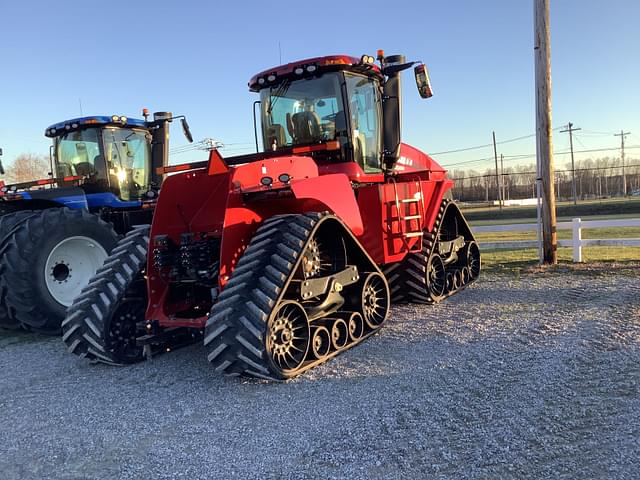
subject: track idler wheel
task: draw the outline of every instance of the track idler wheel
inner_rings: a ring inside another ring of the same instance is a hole
[[[313,329],[312,350],[313,354],[316,359],[321,360],[325,359],[329,354],[332,346],[331,335],[329,331],[326,327],[322,326],[318,326]]]
[[[466,285],[469,281],[470,278],[469,269],[468,267],[463,267],[461,270],[462,285]]]
[[[373,330],[378,329],[386,319],[390,305],[390,297],[387,283],[382,275],[376,272],[368,274],[364,282],[362,290],[362,312],[364,320],[367,326]]]
[[[349,337],[351,341],[357,341],[363,336],[364,332],[364,320],[361,314],[357,312],[353,312],[350,316],[348,321],[348,325]]]
[[[266,347],[269,358],[273,365],[285,375],[300,368],[307,355],[310,342],[310,330],[307,315],[302,305],[294,301],[286,301],[281,303],[269,322]]]
[[[334,349],[339,350],[345,347],[349,340],[349,332],[347,323],[341,319],[335,319],[331,328],[331,333],[332,345]]]
[[[462,278],[462,274],[460,269],[453,271],[454,281],[454,290],[456,290],[460,288],[463,284]]]

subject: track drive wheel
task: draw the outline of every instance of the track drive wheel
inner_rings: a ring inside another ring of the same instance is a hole
[[[474,241],[467,243],[464,252],[463,257],[466,258],[466,266],[468,267],[469,275],[469,281],[475,280],[479,277],[481,269],[481,256],[478,244]]]
[[[447,282],[447,276],[444,263],[440,255],[434,253],[430,257],[427,263],[426,273],[427,277],[427,287],[431,301],[435,303],[441,301],[446,292]]]
[[[382,325],[388,314],[390,303],[390,297],[388,285],[383,276],[377,272],[373,272],[368,275],[365,280],[363,285],[361,302],[363,318],[367,326],[373,330],[377,329]]]
[[[108,259],[73,302],[62,325],[63,339],[70,353],[98,362],[115,365],[134,363],[143,359],[143,348],[136,345],[136,338],[144,334],[144,314],[147,306],[146,283],[144,278],[149,240],[149,226],[140,226],[131,231],[116,246]]]
[[[102,265],[119,238],[111,226],[97,216],[82,210],[73,210],[66,208],[53,208],[41,211],[23,222],[8,242],[5,258],[7,284],[11,285],[6,294],[6,303],[15,313],[15,320],[35,331],[50,334],[60,334],[60,325],[75,297]]]

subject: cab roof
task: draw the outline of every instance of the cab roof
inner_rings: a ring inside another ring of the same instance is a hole
[[[147,128],[148,124],[143,120],[130,118],[123,116],[114,115],[112,116],[91,116],[75,118],[57,123],[52,125],[45,130],[45,136],[52,138],[59,136],[66,132],[75,130],[89,126],[105,126],[136,127]]]
[[[361,58],[346,55],[330,55],[332,56],[315,57],[294,62],[272,68],[261,72],[253,76],[249,82],[249,89],[256,92],[264,88],[280,83],[283,78],[303,78],[310,75],[315,75],[319,72],[325,71],[348,70],[363,73],[373,74],[377,76],[381,76],[380,68],[374,63],[375,58],[364,54]]]

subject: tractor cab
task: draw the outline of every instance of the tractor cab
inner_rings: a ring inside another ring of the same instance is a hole
[[[399,73],[417,62],[408,62],[400,55],[385,57],[381,50],[378,54],[379,67],[373,57],[365,55],[360,59],[347,56],[332,56],[309,59],[289,64],[255,75],[249,83],[250,90],[260,93],[262,140],[265,152],[278,152],[309,153],[320,166],[354,161],[365,175],[391,171],[399,157],[400,143],[400,90]],[[426,98],[432,93],[425,66],[419,63],[415,70],[419,93]]]
[[[160,179],[157,169],[168,164],[168,124],[175,118],[181,118],[183,130],[187,140],[192,141],[188,125],[184,116],[174,117],[168,112],[157,112],[153,114],[153,121],[147,120],[148,111],[143,109],[145,120],[131,119],[124,116],[100,116],[77,118],[53,125],[45,130],[45,135],[53,139],[52,174],[62,185],[80,179],[86,194],[111,192],[122,201],[137,201],[159,187]]]
[[[83,188],[87,193],[112,192],[124,202],[137,199],[150,189],[152,167],[151,163],[151,132],[147,122],[120,116],[100,116],[79,118],[56,124],[48,128],[44,134],[54,140],[52,164],[52,175],[65,183],[78,179],[83,179]]]

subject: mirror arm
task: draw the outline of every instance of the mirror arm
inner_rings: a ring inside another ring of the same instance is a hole
[[[409,62],[401,64],[393,65],[386,66],[381,69],[382,73],[386,76],[390,76],[410,68],[416,64],[422,63],[418,61],[412,61],[414,62]]]

